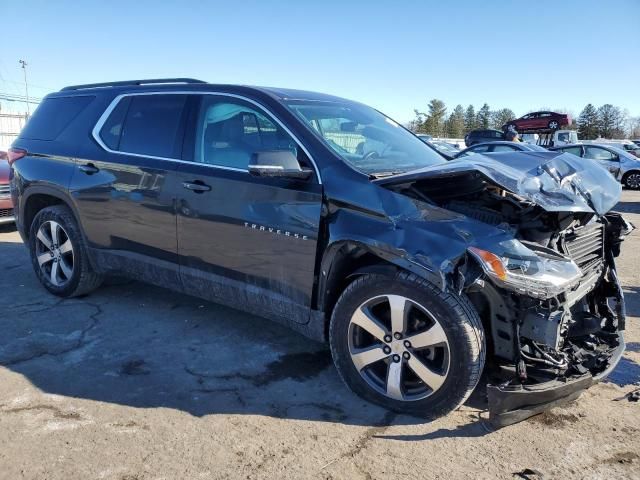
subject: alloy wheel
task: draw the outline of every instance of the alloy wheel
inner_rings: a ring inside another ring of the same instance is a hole
[[[640,187],[640,173],[632,173],[627,176],[627,177],[625,182],[628,187],[632,189],[639,189]]]
[[[74,253],[72,244],[67,233],[61,225],[54,221],[46,221],[41,224],[38,230],[36,238],[36,256],[39,267],[43,275],[47,277],[53,285],[60,287],[67,283],[71,278],[74,270]]]
[[[558,122],[556,121],[552,121],[549,123],[549,127],[552,129],[557,129],[558,127]]]
[[[391,399],[405,401],[413,401],[425,398],[436,392],[444,383],[448,375],[450,359],[450,350],[446,334],[440,323],[426,308],[406,297],[397,295],[385,295],[372,298],[361,304],[351,317],[348,331],[349,339],[349,351],[353,364],[369,386]]]

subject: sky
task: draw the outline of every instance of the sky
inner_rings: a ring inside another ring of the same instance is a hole
[[[510,108],[518,115],[540,108],[561,109],[577,115],[588,102],[598,106],[608,102],[628,110],[631,116],[640,116],[640,0],[546,0],[537,2],[477,0],[404,1],[351,0],[237,1],[56,1],[0,0],[3,39],[0,43],[0,93],[24,94],[23,72],[17,60],[26,60],[30,96],[37,98],[71,84],[158,77],[191,77],[213,82],[285,87],[325,92],[370,104],[400,122],[412,120],[415,108],[424,111],[430,98],[442,99],[451,111],[456,104],[490,105],[491,109]],[[3,110],[25,110],[22,105],[0,101]]]

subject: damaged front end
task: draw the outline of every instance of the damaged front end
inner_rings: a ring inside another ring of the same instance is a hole
[[[506,303],[509,317],[496,312],[490,313],[493,344],[497,349],[491,383],[487,387],[491,423],[498,427],[518,422],[555,405],[575,399],[582,391],[609,374],[618,363],[625,347],[623,332],[625,328],[624,297],[618,280],[614,258],[619,251],[619,240],[633,228],[616,213],[610,213],[583,227],[562,232],[559,237],[559,249],[579,266],[581,274],[579,281],[560,294],[546,299],[536,299],[529,296],[518,296],[496,290],[491,293],[501,306]]]
[[[575,399],[586,388],[603,378],[615,368],[624,350],[625,306],[615,264],[622,239],[634,229],[620,214],[608,211],[619,201],[621,186],[602,167],[567,154],[549,153],[517,153],[509,156],[474,156],[472,160],[458,161],[376,181],[388,188],[420,202],[458,213],[484,226],[476,231],[467,224],[462,236],[467,239],[466,253],[451,255],[447,287],[465,293],[480,314],[487,332],[490,383],[487,387],[491,422],[499,427],[515,423],[560,403]],[[498,233],[487,235],[485,225],[492,225]]]

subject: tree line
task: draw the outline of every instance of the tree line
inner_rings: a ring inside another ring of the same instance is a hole
[[[473,105],[468,105],[465,109],[460,103],[448,114],[446,104],[438,99],[432,99],[429,103],[426,111],[414,110],[416,116],[408,125],[409,129],[417,133],[429,134],[435,137],[461,138],[468,132],[475,129],[485,129],[489,128],[500,129],[510,121],[516,118],[515,112],[508,108],[492,110],[486,102],[477,111]],[[578,129],[579,138],[587,140],[599,138],[617,139],[622,138],[640,138],[640,118],[630,118],[627,111],[610,104],[606,104],[598,108],[589,103],[582,111],[577,120],[573,120],[572,125],[563,128]]]
[[[576,122],[578,133],[580,139],[589,140],[600,138],[613,139],[636,138],[640,138],[640,118],[630,118],[627,111],[610,104],[603,105],[597,108],[589,102],[581,112]]]
[[[416,133],[423,133],[438,137],[462,138],[468,131],[480,128],[500,128],[509,121],[517,117],[511,109],[505,108],[497,110],[491,110],[489,105],[485,103],[476,111],[474,105],[468,105],[466,109],[459,103],[448,116],[445,102],[433,98],[428,104],[426,113],[415,109],[415,118],[409,123],[409,128]]]

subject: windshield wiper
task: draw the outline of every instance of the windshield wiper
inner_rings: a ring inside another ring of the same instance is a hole
[[[374,179],[392,176],[395,175],[405,173],[405,171],[403,170],[398,170],[396,171],[386,171],[370,173],[369,176],[370,179]]]

